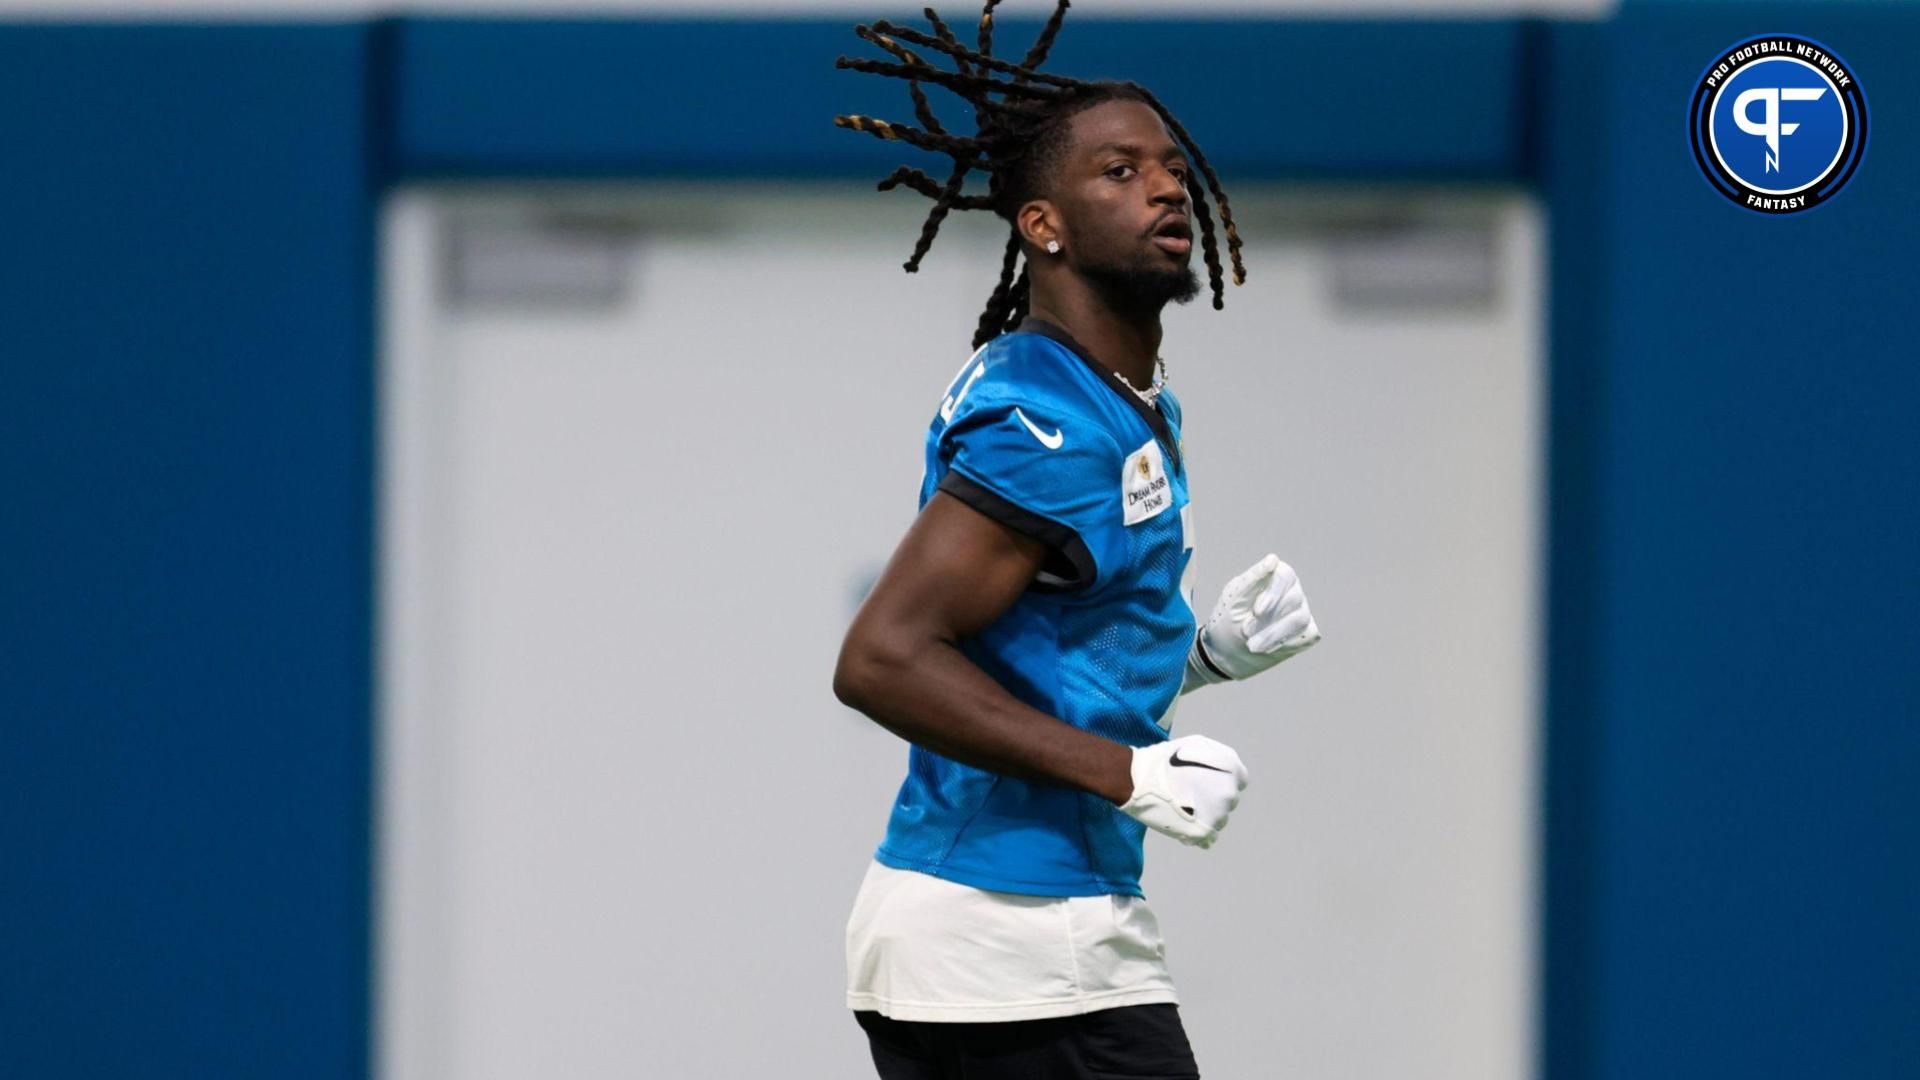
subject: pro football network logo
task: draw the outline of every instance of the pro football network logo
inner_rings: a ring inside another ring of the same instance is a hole
[[[1691,140],[1696,161],[1709,182],[1726,197],[1746,209],[1765,214],[1790,214],[1810,209],[1832,198],[1852,177],[1865,153],[1868,131],[1867,101],[1853,70],[1821,43],[1793,35],[1765,35],[1734,44],[1705,69],[1697,86],[1690,113]]]

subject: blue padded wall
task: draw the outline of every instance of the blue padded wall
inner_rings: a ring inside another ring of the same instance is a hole
[[[912,122],[904,84],[833,68],[836,56],[877,57],[879,50],[854,36],[851,17],[837,20],[407,20],[398,27],[394,126],[399,167],[413,176],[882,176],[906,159],[935,156],[832,126],[833,115],[858,112]],[[1521,66],[1521,24],[1511,20],[1185,21],[1085,19],[1060,36],[1047,68],[1081,77],[1127,77],[1150,87],[1181,119],[1226,176],[1241,178],[1510,179],[1522,168],[1524,103],[1515,93]],[[997,19],[997,52],[1023,51],[1039,31],[1034,21]],[[935,113],[958,125],[967,115],[959,99],[934,89]],[[926,20],[896,11],[895,20],[924,29]]]
[[[364,26],[0,26],[0,200],[9,220],[0,258],[0,451],[7,505],[0,524],[0,963],[0,1077],[71,1080],[145,1078],[328,1080],[365,1075],[367,1063],[372,462],[373,240],[368,31]]]
[[[1555,27],[1543,180],[1553,219],[1553,515],[1549,745],[1547,1075],[1559,1078],[1804,1077],[1890,1078],[1920,1076],[1920,661],[1920,569],[1919,437],[1920,357],[1904,325],[1919,284],[1920,221],[1911,182],[1919,174],[1920,10],[1877,3],[1782,5],[1630,4],[1609,24]],[[1769,31],[1813,36],[1849,60],[1867,92],[1874,127],[1865,161],[1847,189],[1822,208],[1782,220],[1746,212],[1707,188],[1687,149],[1686,114],[1693,81],[1724,46]]]

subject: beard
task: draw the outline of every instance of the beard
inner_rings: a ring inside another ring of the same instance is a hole
[[[1202,284],[1191,266],[1153,265],[1149,263],[1123,263],[1082,264],[1077,268],[1116,311],[1151,313],[1159,312],[1169,301],[1184,305],[1198,296]]]

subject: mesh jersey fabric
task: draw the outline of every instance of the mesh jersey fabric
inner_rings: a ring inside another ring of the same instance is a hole
[[[1096,735],[1135,747],[1167,740],[1195,624],[1186,572],[1191,556],[1187,480],[1180,446],[1178,402],[1163,391],[1157,409],[1140,401],[1057,325],[1032,318],[976,351],[949,386],[927,433],[921,506],[941,490],[1049,546],[1049,560],[1034,584],[993,624],[958,647],[1023,703]],[[882,863],[996,891],[1042,896],[1139,895],[1145,828],[1103,797],[1066,786],[1000,776],[915,745],[875,858]]]

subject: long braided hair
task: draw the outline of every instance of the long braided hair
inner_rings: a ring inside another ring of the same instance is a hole
[[[838,57],[835,67],[907,80],[919,128],[860,115],[836,115],[835,125],[948,155],[954,164],[944,181],[903,165],[877,184],[881,192],[903,186],[935,200],[904,270],[916,272],[950,210],[990,210],[1013,226],[1005,247],[1000,277],[980,318],[972,343],[975,348],[1015,327],[1026,316],[1030,302],[1030,275],[1020,261],[1023,241],[1015,220],[1020,207],[1037,196],[1066,147],[1070,117],[1106,101],[1131,100],[1151,107],[1181,143],[1205,179],[1205,193],[1197,184],[1188,189],[1216,310],[1224,307],[1224,276],[1207,193],[1217,202],[1235,285],[1245,283],[1240,238],[1215,171],[1182,124],[1146,89],[1131,81],[1085,81],[1038,71],[1060,31],[1070,0],[1061,0],[1023,60],[1017,64],[993,57],[993,13],[1002,0],[985,0],[978,27],[977,48],[965,47],[931,6],[924,10],[932,35],[883,21],[855,26],[855,34],[892,56],[894,61]],[[972,105],[978,128],[972,137],[950,133],[934,115],[922,83],[943,87]],[[986,195],[964,194],[966,174],[977,169],[989,175]],[[910,44],[952,59],[954,71],[937,68],[911,49]]]

